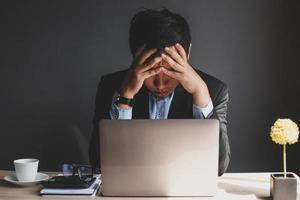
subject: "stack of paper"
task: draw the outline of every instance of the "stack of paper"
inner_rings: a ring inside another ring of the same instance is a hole
[[[47,188],[43,188],[40,192],[41,195],[46,196],[74,196],[78,195],[91,196],[95,196],[100,187],[101,183],[101,175],[97,175],[99,176],[96,176],[96,180],[94,182],[89,188],[79,189],[63,189]]]

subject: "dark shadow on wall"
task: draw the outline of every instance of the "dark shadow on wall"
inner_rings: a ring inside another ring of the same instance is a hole
[[[36,157],[41,160],[40,170],[59,170],[62,163],[88,163],[87,147],[92,127],[92,121],[96,89],[101,75],[126,68],[130,65],[131,57],[128,46],[128,31],[130,18],[140,7],[157,8],[164,6],[183,15],[190,24],[192,32],[192,40],[191,65],[215,76],[227,83],[230,90],[230,99],[228,117],[228,131],[232,153],[232,157],[228,172],[281,171],[281,147],[273,143],[268,135],[270,127],[278,117],[290,117],[300,124],[299,64],[299,1],[271,0],[234,1],[178,0],[136,0],[124,2],[116,0],[104,1],[39,1],[35,0],[23,1],[5,0],[0,3],[1,22],[0,69],[0,169],[13,169],[12,160],[22,157]],[[298,156],[300,152],[300,145],[296,144],[288,147],[288,170],[299,172]]]

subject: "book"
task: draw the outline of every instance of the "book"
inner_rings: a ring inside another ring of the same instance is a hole
[[[101,175],[96,175],[95,178],[96,178],[94,182],[90,187],[82,189],[66,189],[48,188],[44,188],[40,191],[40,195],[45,196],[96,196],[101,184]]]

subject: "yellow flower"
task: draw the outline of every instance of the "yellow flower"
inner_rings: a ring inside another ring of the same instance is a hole
[[[289,119],[277,119],[273,126],[271,128],[270,136],[274,142],[282,145],[289,144],[293,144],[297,142],[298,142],[299,130],[299,129],[296,123]]]

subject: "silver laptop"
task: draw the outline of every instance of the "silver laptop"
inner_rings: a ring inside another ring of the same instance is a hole
[[[103,196],[214,196],[217,191],[218,163],[219,133],[219,121],[211,119],[200,120],[190,119],[175,119],[173,120],[100,120],[99,124],[100,140],[101,174],[102,172],[102,187],[101,191]]]

